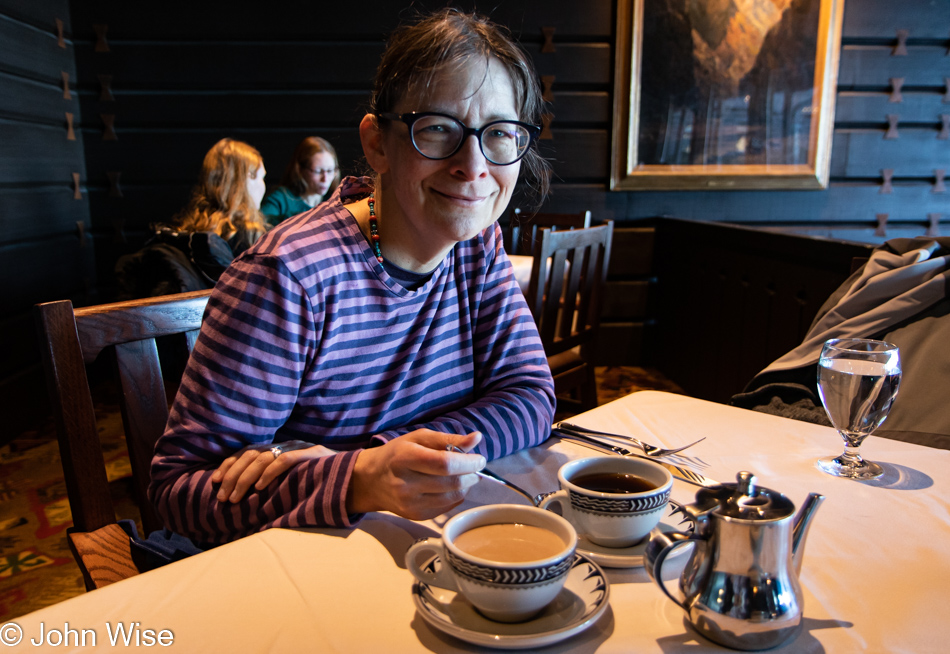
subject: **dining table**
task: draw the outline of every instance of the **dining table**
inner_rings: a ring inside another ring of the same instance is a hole
[[[405,552],[419,538],[438,537],[442,523],[459,511],[490,503],[528,502],[501,484],[483,478],[472,488],[463,504],[437,519],[415,522],[387,513],[369,513],[353,529],[270,529],[14,619],[23,639],[11,651],[84,652],[95,648],[113,650],[112,639],[147,648],[187,652],[438,652],[482,652],[531,648],[546,652],[691,653],[729,651],[705,639],[690,627],[681,608],[668,599],[648,576],[639,557],[589,554],[584,576],[575,583],[579,606],[560,608],[536,624],[502,625],[480,618],[450,591],[425,593],[405,567]],[[950,648],[950,452],[877,437],[867,437],[861,453],[884,466],[884,477],[870,482],[832,477],[815,468],[817,458],[841,451],[842,441],[832,428],[664,392],[642,390],[573,417],[570,422],[595,430],[631,435],[658,446],[674,447],[705,438],[674,459],[713,480],[733,483],[741,470],[754,473],[760,485],[786,495],[798,507],[811,491],[827,497],[814,516],[805,546],[800,578],[804,596],[802,629],[794,640],[771,651],[803,653],[881,652],[942,653]],[[568,460],[590,456],[614,456],[553,436],[542,444],[489,463],[489,469],[534,494],[557,490],[557,469]],[[676,595],[678,574],[689,557],[688,551],[665,564],[667,589]],[[676,502],[691,503],[699,487],[676,478],[671,495]],[[681,530],[678,518],[666,514],[660,525]],[[4,645],[11,628],[0,627]],[[589,577],[601,581],[584,587]]]

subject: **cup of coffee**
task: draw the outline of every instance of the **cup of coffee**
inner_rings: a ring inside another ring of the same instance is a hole
[[[622,548],[631,546],[644,539],[657,524],[666,511],[672,485],[672,476],[665,468],[653,462],[637,458],[602,456],[570,461],[559,468],[558,477],[561,490],[547,495],[539,505],[543,510],[556,504],[560,506],[561,514],[583,535],[591,542],[606,547]]]
[[[422,539],[411,546],[406,555],[406,567],[420,582],[461,593],[484,617],[501,622],[519,622],[531,619],[558,596],[573,565],[577,533],[568,521],[552,512],[521,505],[489,505],[463,511],[446,522],[441,538]],[[441,567],[424,564],[436,555],[441,558]]]

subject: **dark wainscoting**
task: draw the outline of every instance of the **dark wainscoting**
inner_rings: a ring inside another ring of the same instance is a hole
[[[824,300],[851,274],[853,258],[867,258],[872,246],[760,230],[741,226],[661,218],[656,225],[656,247],[654,253],[657,282],[656,346],[651,363],[692,396],[723,403],[740,391],[752,377],[774,360],[799,344]]]

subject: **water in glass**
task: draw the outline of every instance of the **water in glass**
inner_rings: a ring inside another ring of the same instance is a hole
[[[862,459],[858,450],[863,440],[885,420],[898,391],[901,373],[898,348],[888,343],[866,339],[832,339],[825,343],[820,356],[818,370],[818,386],[819,394],[830,420],[846,443],[843,455],[819,459],[818,468],[833,475],[861,479],[873,479],[883,475],[883,470],[878,464]]]

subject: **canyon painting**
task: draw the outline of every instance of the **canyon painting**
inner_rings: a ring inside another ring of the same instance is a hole
[[[630,39],[618,38],[618,110],[624,120],[617,125],[627,138],[615,140],[615,163],[614,188],[820,188],[826,185],[840,26],[844,0],[621,0],[619,27],[630,30]]]

